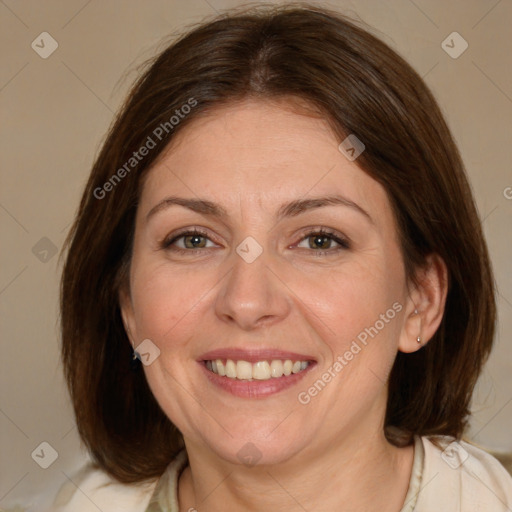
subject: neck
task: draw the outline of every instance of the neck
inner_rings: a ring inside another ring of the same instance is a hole
[[[346,436],[334,445],[331,443],[323,448],[301,454],[281,464],[249,467],[232,464],[220,459],[203,455],[205,450],[186,445],[190,464],[183,473],[179,485],[180,512],[194,508],[201,512],[214,512],[228,510],[263,511],[275,509],[296,510],[358,510],[386,512],[399,512],[403,505],[407,491],[412,467],[413,447],[398,448],[388,443],[381,431],[372,435],[359,431],[351,436]]]

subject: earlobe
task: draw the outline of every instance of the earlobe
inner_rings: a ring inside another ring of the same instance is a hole
[[[417,343],[420,345],[422,344],[421,331],[421,320],[420,322],[420,327],[418,331],[419,333],[416,339]],[[414,312],[415,315],[419,315],[419,312],[416,308]]]
[[[448,290],[448,273],[446,265],[440,256],[432,254],[427,257],[427,264],[417,271],[415,282],[407,300],[406,315],[399,342],[399,350],[406,353],[415,352],[428,343],[437,330],[443,318]]]

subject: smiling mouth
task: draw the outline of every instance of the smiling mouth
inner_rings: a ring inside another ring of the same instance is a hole
[[[221,359],[203,361],[207,369],[211,372],[222,377],[235,380],[250,381],[257,380],[262,381],[281,378],[300,373],[307,369],[311,362],[306,360],[302,361],[298,360],[294,361],[290,359],[282,360],[278,359],[257,361],[253,363],[243,360]]]

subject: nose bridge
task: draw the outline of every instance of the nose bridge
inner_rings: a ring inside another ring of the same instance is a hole
[[[272,259],[272,254],[261,245],[255,238],[248,236],[236,248],[232,255],[232,269],[224,281],[217,298],[216,305],[216,314],[225,321],[229,320],[239,324],[243,329],[252,329],[262,322],[269,322],[284,318],[288,314],[289,304],[285,287],[281,284],[269,267]]]

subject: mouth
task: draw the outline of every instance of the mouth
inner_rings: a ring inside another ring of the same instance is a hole
[[[198,361],[203,368],[209,381],[222,389],[236,396],[247,398],[262,398],[289,388],[298,382],[316,365],[316,361],[310,356],[288,352],[269,350],[248,351],[235,349],[210,352],[202,356]]]

